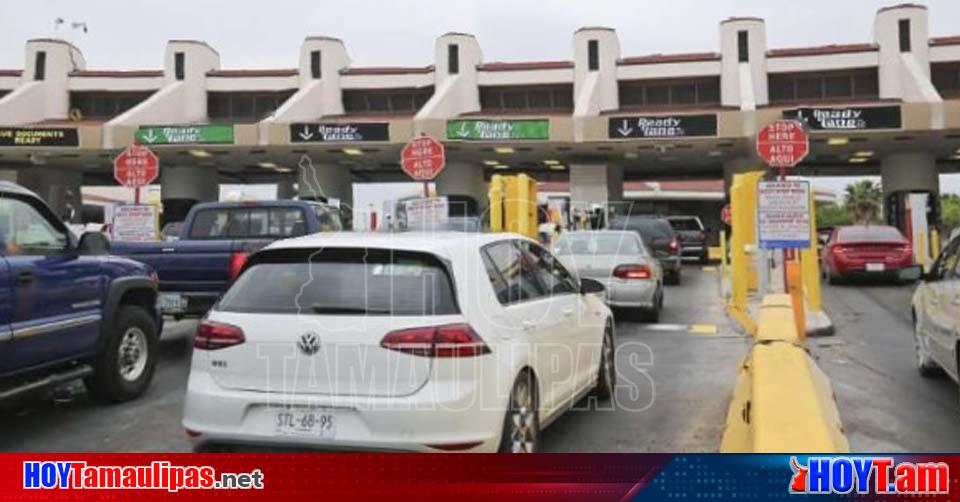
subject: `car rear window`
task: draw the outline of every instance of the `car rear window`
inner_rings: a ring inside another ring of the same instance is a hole
[[[701,231],[702,227],[699,221],[693,218],[671,218],[667,220],[672,228],[677,231]]]
[[[610,224],[610,228],[614,230],[629,230],[638,232],[646,240],[659,240],[664,239],[669,240],[674,238],[675,234],[671,226],[666,220],[649,218],[628,218],[615,220]]]
[[[300,236],[306,233],[304,214],[302,209],[295,207],[237,207],[233,208],[215,208],[200,210],[194,217],[188,238],[197,240],[261,238],[268,239],[275,239]]]
[[[635,234],[617,233],[592,233],[574,234],[568,233],[561,236],[556,245],[555,252],[559,255],[592,255],[645,254]]]
[[[435,256],[425,253],[377,249],[341,248],[295,250],[267,250],[254,256],[244,271],[220,301],[217,308],[222,311],[260,313],[301,313],[305,315],[377,315],[410,316],[451,315],[459,313],[451,278],[444,264]]]
[[[843,242],[897,242],[905,240],[900,231],[895,228],[886,226],[872,226],[870,227],[849,227],[840,229],[838,235],[838,241]]]

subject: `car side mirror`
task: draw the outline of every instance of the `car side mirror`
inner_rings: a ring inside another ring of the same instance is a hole
[[[110,243],[103,233],[90,231],[82,234],[78,244],[78,253],[82,255],[104,255],[110,253]]]
[[[913,265],[915,266],[906,267],[899,270],[897,274],[899,280],[903,281],[912,282],[925,278],[924,270],[922,266],[918,265]]]
[[[605,290],[605,286],[600,282],[593,279],[586,278],[582,278],[580,282],[580,292],[585,295],[590,294],[602,294]]]

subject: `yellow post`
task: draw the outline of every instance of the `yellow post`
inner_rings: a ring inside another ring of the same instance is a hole
[[[810,219],[810,238],[811,246],[801,251],[801,255],[802,277],[808,305],[812,311],[817,312],[822,310],[822,303],[818,249],[818,242],[815,203],[815,198],[812,188],[810,194],[810,206],[811,210]]]
[[[918,248],[915,254],[918,264],[922,266],[925,272],[927,269],[927,258],[928,252],[927,245],[927,241],[925,233],[920,232],[918,236]]]
[[[747,274],[747,257],[745,251],[746,220],[750,218],[745,206],[745,189],[743,179],[740,175],[735,175],[733,185],[731,189],[731,208],[733,224],[733,229],[731,239],[731,263],[732,307],[738,310],[745,311],[747,307],[747,291],[748,287]]]
[[[491,232],[503,232],[503,198],[504,194],[503,187],[503,180],[501,175],[493,175],[491,178],[489,193],[489,215],[490,219],[489,226]]]
[[[721,267],[721,271],[724,276],[728,269],[727,242],[726,230],[721,228],[719,236]]]
[[[941,248],[939,232],[936,228],[933,228],[930,233],[931,237],[931,255],[934,261],[938,259],[940,252]]]
[[[794,322],[798,336],[801,341],[805,338],[806,333],[805,318],[805,305],[803,291],[803,279],[801,269],[801,265],[797,260],[786,260],[785,264],[787,275],[787,287],[791,300]]]
[[[755,245],[757,238],[756,218],[758,202],[758,183],[766,175],[768,171],[754,171],[739,175],[743,181],[744,195],[743,207],[747,217],[740,224],[740,228],[744,228],[743,245],[754,245],[747,255],[746,266],[747,286],[750,291],[757,291],[759,284],[756,255],[757,251]]]

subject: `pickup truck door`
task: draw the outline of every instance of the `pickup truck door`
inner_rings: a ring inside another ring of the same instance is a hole
[[[32,198],[7,195],[0,198],[0,239],[7,269],[6,282],[1,286],[11,291],[10,314],[11,337],[0,360],[0,374],[37,365],[80,356],[94,352],[100,328],[105,279],[99,257],[79,256],[73,248],[67,230],[44,205]]]

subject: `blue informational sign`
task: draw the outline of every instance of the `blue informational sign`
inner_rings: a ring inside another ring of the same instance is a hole
[[[811,247],[810,204],[810,182],[801,180],[788,180],[784,181],[766,181],[758,183],[758,201],[757,216],[758,246],[762,249],[805,249]]]

